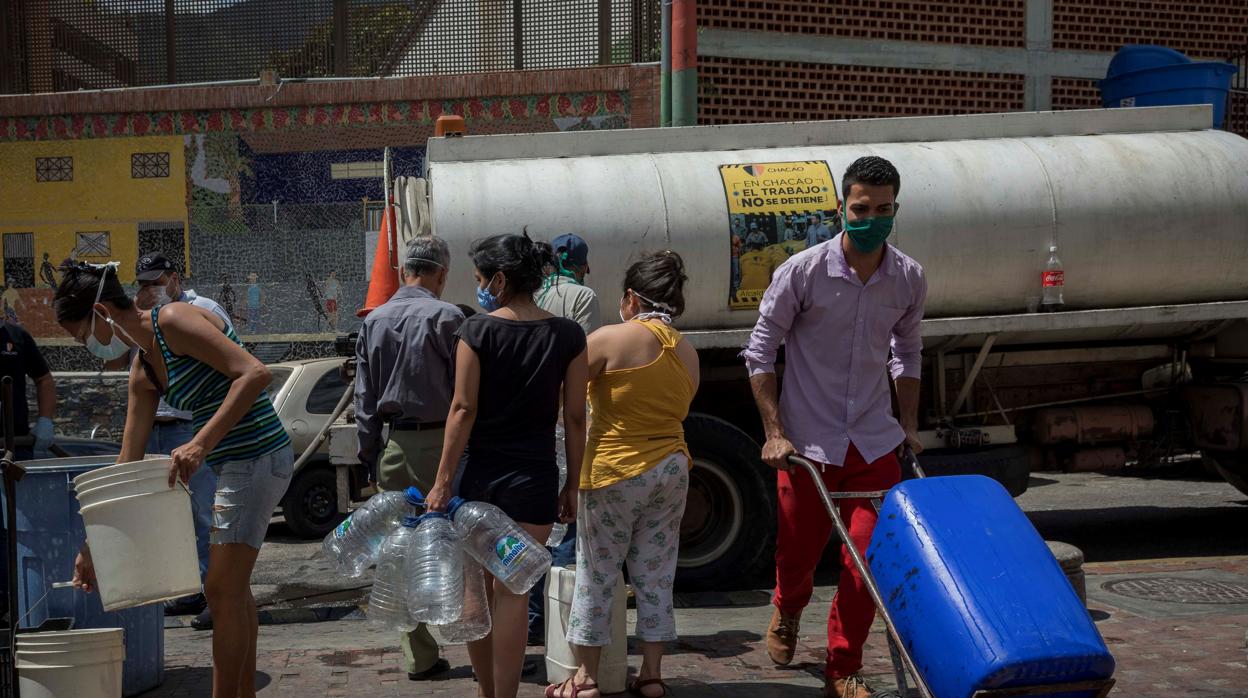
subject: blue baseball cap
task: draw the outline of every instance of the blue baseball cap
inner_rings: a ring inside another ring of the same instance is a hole
[[[552,241],[551,246],[556,256],[564,261],[568,265],[583,267],[588,265],[588,246],[585,240],[576,234],[569,233],[558,236]]]

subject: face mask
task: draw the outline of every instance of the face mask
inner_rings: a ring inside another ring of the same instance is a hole
[[[844,229],[855,249],[863,253],[871,253],[880,248],[891,233],[894,221],[894,216],[877,216],[872,218],[849,221],[847,216],[844,216]]]
[[[125,332],[110,318],[105,316],[93,309],[90,333],[86,339],[85,346],[90,353],[105,361],[112,361],[122,357],[129,351],[129,347],[118,335],[118,330]],[[95,336],[96,316],[103,318],[110,325],[111,337],[108,345],[102,344]],[[101,275],[94,304],[99,304],[106,276],[113,265],[106,265]]]
[[[112,361],[122,357],[129,351],[128,345],[119,338],[117,331],[118,329],[110,318],[104,317],[95,310],[92,319],[91,334],[86,338],[85,346],[88,351],[95,356],[105,361]],[[102,344],[95,336],[95,315],[102,317],[110,326],[112,337],[107,345]]]
[[[500,307],[498,297],[489,290],[489,281],[485,286],[477,288],[477,302],[486,312],[494,312]]]
[[[152,308],[164,305],[173,302],[173,299],[169,296],[166,287],[155,287],[148,289],[144,289],[143,296],[148,308]]]

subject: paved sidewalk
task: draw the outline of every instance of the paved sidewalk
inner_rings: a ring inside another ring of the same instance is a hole
[[[1135,698],[1169,698],[1176,695],[1198,698],[1248,697],[1248,656],[1245,649],[1245,631],[1248,627],[1248,556],[1088,564],[1089,606],[1118,663],[1116,696]],[[775,668],[765,654],[761,636],[771,612],[762,591],[681,597],[702,607],[677,610],[682,639],[674,644],[664,666],[676,697],[725,696],[729,697],[818,696],[823,658],[823,624],[834,587],[819,587],[806,614],[797,664],[789,668]],[[395,640],[354,615],[336,621],[261,626],[259,666],[261,696],[472,696],[476,693],[463,646],[445,649],[453,669],[444,680],[422,683],[409,682],[399,668],[401,657]],[[166,632],[167,683],[148,697],[209,696],[211,634],[176,627]],[[865,673],[879,688],[894,685],[881,626],[878,622],[867,649]],[[522,687],[521,696],[541,696],[544,677],[540,675]],[[531,656],[541,656],[541,648],[530,648]],[[640,658],[629,656],[634,668]]]

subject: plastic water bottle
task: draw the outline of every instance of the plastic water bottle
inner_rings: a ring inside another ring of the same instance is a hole
[[[566,438],[562,413],[561,411],[556,424],[555,439],[555,446],[556,462],[559,469],[559,484],[561,492],[567,480],[567,466],[565,446]],[[545,544],[548,548],[556,548],[561,544],[567,532],[567,525],[558,520],[553,526],[550,534]]]
[[[430,512],[418,518],[405,519],[403,523],[405,527],[415,524],[414,534],[410,538],[404,569],[407,582],[407,602],[412,620],[437,625],[449,624],[459,619],[463,604],[463,556],[456,527],[446,514]]]
[[[416,513],[416,507],[423,507],[423,496],[417,488],[411,487],[404,491],[386,491],[373,496],[365,504],[350,515],[323,540],[323,551],[327,559],[336,562],[340,574],[354,578],[360,577],[377,559],[378,551],[386,537],[393,531],[403,517]]]
[[[1054,244],[1050,249],[1050,256],[1042,276],[1042,292],[1041,311],[1059,311],[1063,305],[1064,272],[1062,264],[1057,255],[1057,248]]]
[[[367,616],[369,620],[387,629],[402,632],[413,630],[418,624],[411,616],[407,597],[408,579],[405,573],[405,560],[415,535],[415,517],[405,517],[401,525],[384,538],[377,555],[377,569],[368,604]]]
[[[447,512],[463,532],[463,549],[515,594],[526,594],[551,567],[550,552],[499,509],[491,504],[480,502],[466,502],[457,497],[452,499]]]
[[[463,555],[463,608],[459,620],[439,627],[439,633],[446,644],[458,644],[476,641],[485,637],[491,632],[492,623],[483,568],[471,556]]]

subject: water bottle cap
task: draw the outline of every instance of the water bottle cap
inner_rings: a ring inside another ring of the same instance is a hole
[[[401,525],[408,528],[414,528],[418,526],[421,517],[413,516],[404,516],[401,521]]]
[[[405,496],[408,503],[414,506],[423,506],[425,502],[423,493],[416,486],[411,486],[406,489]]]
[[[466,501],[459,497],[452,497],[448,505],[446,512],[448,517],[453,518],[458,510]]]
[[[417,522],[429,519],[440,519],[449,520],[450,518],[449,513],[439,512],[428,512],[418,517],[414,517]]]

